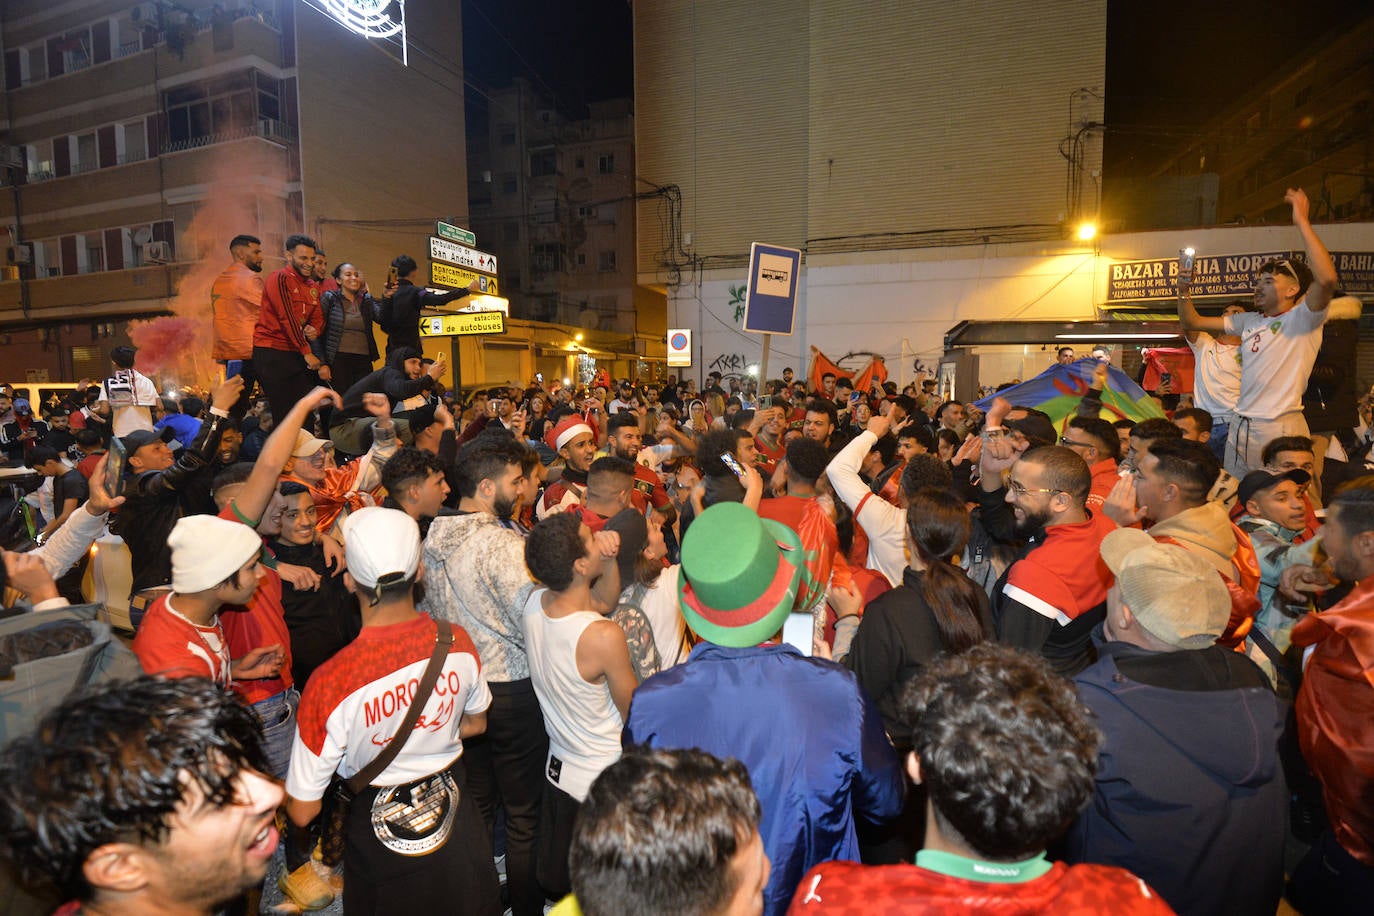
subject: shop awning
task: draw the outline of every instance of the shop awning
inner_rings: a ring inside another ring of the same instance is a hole
[[[1178,320],[1152,314],[1147,319],[1134,315],[1119,315],[1112,320],[1094,321],[963,321],[945,333],[945,350],[961,347],[1028,344],[1089,345],[1096,343],[1128,344],[1132,343],[1160,345],[1182,339],[1182,333]]]

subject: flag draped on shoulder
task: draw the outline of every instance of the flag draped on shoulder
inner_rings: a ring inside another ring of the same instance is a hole
[[[1018,406],[1033,407],[1046,413],[1061,433],[1069,418],[1075,415],[1079,403],[1088,390],[1097,361],[1085,358],[1064,366],[1056,364],[1035,377],[1015,386],[998,391],[997,395]],[[1117,368],[1109,366],[1107,382],[1102,394],[1101,418],[1111,422],[1124,418],[1136,421],[1165,416],[1162,409],[1138,384]],[[974,405],[985,411],[990,408],[994,396],[989,396]]]

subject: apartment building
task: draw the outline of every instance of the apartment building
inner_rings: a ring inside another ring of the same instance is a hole
[[[634,119],[629,98],[591,103],[587,119],[569,120],[527,80],[518,78],[508,87],[486,92],[487,118],[473,118],[478,130],[470,142],[469,165],[472,222],[482,248],[496,253],[502,267],[501,288],[515,316],[628,334],[635,332],[635,176]]]
[[[380,288],[389,260],[403,250],[420,259],[435,217],[467,211],[462,98],[460,5],[410,4],[408,67],[395,43],[368,41],[311,3],[288,0],[146,2],[6,0],[0,13],[5,85],[0,104],[0,263],[7,266],[0,290],[0,375],[21,380],[26,369],[56,379],[101,374],[110,348],[126,341],[129,321],[172,314],[200,329],[208,318],[208,283],[228,262],[227,241],[240,231],[262,237],[269,272],[282,264],[283,238],[300,230],[317,237],[332,261],[355,260]],[[190,332],[170,325],[156,340],[170,347]]]

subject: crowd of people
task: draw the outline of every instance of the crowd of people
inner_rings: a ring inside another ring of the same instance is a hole
[[[128,614],[143,679],[106,683],[63,701],[0,753],[0,820],[8,858],[57,887],[69,913],[210,912],[271,882],[298,908],[491,914],[975,912],[1265,914],[1286,898],[1302,914],[1361,912],[1374,890],[1374,770],[1366,734],[1374,701],[1374,484],[1355,445],[1372,437],[1366,420],[1309,430],[1303,410],[1338,277],[1297,190],[1288,193],[1307,257],[1262,264],[1250,308],[1200,316],[1180,275],[1180,319],[1198,356],[1196,394],[1166,417],[1133,422],[1104,405],[1105,368],[1066,422],[998,397],[984,410],[935,395],[933,381],[863,390],[831,373],[814,390],[791,369],[758,385],[734,379],[596,379],[450,391],[417,346],[420,313],[452,301],[411,284],[416,262],[401,255],[379,300],[350,262],[333,269],[311,238],[289,237],[286,266],[261,281],[261,243],[240,235],[214,294],[220,378],[211,390],[163,401],[128,347],[114,350],[109,378],[50,405],[0,399],[0,445],[45,477],[31,549],[3,553],[16,614],[82,603],[80,564],[106,525],[127,544],[133,578]]]

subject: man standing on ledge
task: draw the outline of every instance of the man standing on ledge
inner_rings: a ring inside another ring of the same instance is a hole
[[[1284,198],[1292,207],[1293,220],[1306,245],[1307,263],[1286,259],[1271,259],[1260,266],[1254,289],[1255,311],[1210,318],[1199,315],[1191,300],[1192,270],[1179,272],[1179,318],[1184,331],[1240,337],[1241,382],[1224,458],[1225,469],[1238,479],[1262,465],[1261,450],[1268,441],[1283,436],[1306,436],[1310,434],[1302,412],[1302,397],[1321,342],[1327,308],[1338,281],[1333,259],[1309,223],[1309,200],[1302,189],[1288,189]]]
[[[438,294],[414,283],[418,265],[411,256],[403,254],[393,260],[391,266],[396,275],[396,280],[384,289],[385,298],[381,304],[379,324],[388,336],[386,347],[387,357],[398,347],[407,346],[421,351],[419,323],[423,308],[436,308],[480,290],[480,280],[474,280],[467,289],[453,290]]]
[[[311,351],[310,343],[323,330],[324,321],[319,302],[319,289],[313,280],[315,242],[310,237],[298,234],[289,236],[284,243],[289,265],[272,273],[265,282],[260,311],[253,335],[253,363],[261,386],[268,399],[274,417],[285,417],[294,405],[321,381],[329,381],[329,371]]]

